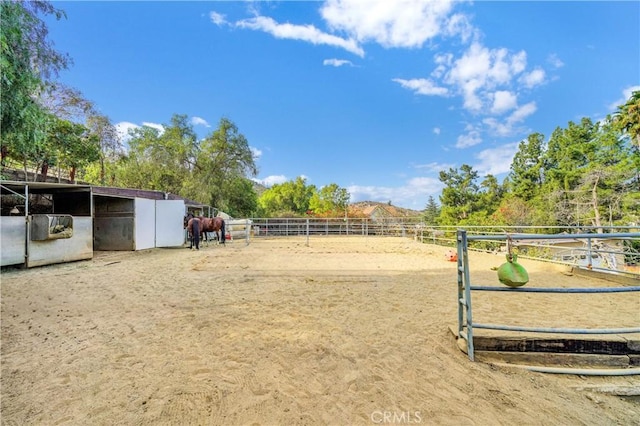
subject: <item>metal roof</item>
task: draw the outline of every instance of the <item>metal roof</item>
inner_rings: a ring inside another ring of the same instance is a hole
[[[18,195],[24,195],[26,187],[29,194],[44,194],[64,192],[91,192],[95,195],[125,198],[141,198],[157,200],[182,200],[187,207],[204,208],[210,206],[196,201],[183,198],[177,195],[160,191],[125,188],[96,186],[87,184],[54,183],[46,182],[33,182],[0,180],[0,187],[1,193],[6,194],[12,193]]]
[[[29,193],[45,193],[68,192],[76,191],[81,192],[91,192],[91,186],[83,184],[49,183],[50,182],[32,182],[16,181],[0,180],[0,190],[4,193],[16,193],[20,195],[24,194],[26,187]]]

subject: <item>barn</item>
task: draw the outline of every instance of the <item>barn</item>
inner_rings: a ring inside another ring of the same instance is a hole
[[[183,225],[183,220],[186,210],[206,207],[201,204],[159,191],[94,186],[93,191],[94,219],[93,225],[95,250],[140,250],[158,247],[173,247],[182,245],[185,240]]]
[[[160,247],[180,247],[185,241],[183,218],[187,209],[206,211],[208,206],[159,191],[104,187],[87,185],[34,182],[1,181],[2,204],[1,229],[1,266],[22,265],[29,267],[80,260],[92,258],[94,250],[119,250],[132,251]]]
[[[2,199],[2,214],[0,222],[0,236],[1,266],[16,265],[22,264],[29,267],[93,258],[92,201],[91,185],[58,184],[37,182],[2,181],[0,188]]]

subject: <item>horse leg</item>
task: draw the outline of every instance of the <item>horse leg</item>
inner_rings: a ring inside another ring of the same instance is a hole
[[[226,237],[225,222],[226,221],[222,220],[221,225],[221,232],[222,244],[224,245],[226,241]]]
[[[199,227],[200,229],[200,224],[198,221],[194,221],[193,226],[193,233],[195,241],[196,250],[199,250],[200,235],[201,233]]]

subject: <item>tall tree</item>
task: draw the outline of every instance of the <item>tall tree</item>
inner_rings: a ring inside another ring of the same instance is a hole
[[[453,225],[468,218],[475,209],[478,198],[478,186],[476,182],[479,173],[470,166],[464,163],[459,169],[450,168],[449,171],[440,171],[439,178],[445,186],[440,197],[441,205],[440,223],[443,225]]]
[[[597,126],[588,118],[583,118],[579,124],[570,121],[566,129],[557,128],[553,133],[549,141],[545,159],[546,184],[551,184],[556,188],[565,191],[571,191],[578,184],[581,175],[595,152],[596,147],[594,141]]]
[[[594,135],[594,141],[595,150],[581,177],[579,184],[572,193],[574,201],[577,206],[585,206],[579,218],[580,223],[588,223],[599,228],[607,223],[611,225],[624,216],[622,205],[628,197],[640,193],[640,187],[636,178],[638,171],[634,166],[638,160],[638,149],[632,144],[630,139],[621,137],[615,125],[608,119],[596,125],[597,130]]]
[[[508,175],[512,194],[524,200],[531,200],[539,193],[543,178],[544,162],[543,164],[544,144],[544,136],[539,133],[532,133],[527,139],[520,142],[518,149],[512,161],[510,174]]]
[[[320,190],[313,193],[309,201],[309,209],[319,215],[334,214],[346,214],[348,203],[349,203],[350,195],[347,189],[339,187],[336,183],[332,183],[322,187]]]
[[[617,111],[614,115],[614,123],[627,134],[640,150],[640,90],[638,91],[634,91],[628,100],[624,105],[619,106]]]
[[[129,151],[126,161],[127,167],[124,174],[120,177],[124,185],[134,187],[181,194],[185,194],[185,186],[192,180],[191,172],[194,166],[198,148],[195,134],[185,115],[173,115],[170,124],[164,126],[164,131],[145,126],[132,132],[132,138],[129,142]]]
[[[91,134],[96,136],[99,142],[100,153],[99,154],[99,183],[106,186],[106,171],[109,163],[114,164],[123,154],[123,146],[117,131],[115,127],[107,116],[96,112],[92,112],[87,119],[87,126]]]
[[[436,202],[433,196],[429,196],[423,215],[423,221],[428,225],[434,226],[438,224],[438,217],[440,213],[440,208]]]
[[[545,201],[545,206],[540,206],[550,214],[550,222],[555,220],[557,224],[569,226],[579,224],[580,208],[573,196],[579,185],[587,167],[594,157],[597,148],[596,143],[596,134],[599,128],[588,118],[583,118],[579,124],[570,121],[567,128],[563,129],[559,127],[555,129],[548,143],[548,147],[544,156],[545,179],[541,196]]]
[[[233,208],[231,200],[239,197],[236,191],[239,187],[233,183],[238,179],[253,177],[258,173],[253,154],[246,138],[232,121],[227,118],[222,118],[216,130],[202,141],[197,156],[197,162],[194,171],[195,181],[203,183],[207,191],[207,197],[214,206],[228,210]]]
[[[487,174],[480,185],[476,210],[486,217],[490,216],[498,207],[504,195],[504,189],[497,179],[494,175]]]
[[[313,195],[317,190],[315,186],[306,184],[306,179],[302,177],[298,177],[294,180],[285,182],[281,184],[275,184],[264,192],[258,200],[264,214],[268,216],[285,215],[291,214],[300,215],[304,215],[309,209],[311,199]]]
[[[26,163],[43,148],[39,144],[44,143],[48,114],[45,109],[37,100],[52,77],[71,63],[70,59],[67,55],[57,52],[48,38],[48,29],[38,15],[53,15],[58,19],[64,18],[64,12],[52,6],[49,2],[36,0],[32,1],[23,1],[1,0],[0,5],[0,14],[2,21],[0,28],[0,110],[0,128],[2,128],[2,157],[13,156],[22,162],[26,172]]]

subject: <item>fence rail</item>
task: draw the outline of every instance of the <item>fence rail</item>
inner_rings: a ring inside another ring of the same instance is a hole
[[[527,234],[503,235],[489,235],[479,236],[467,235],[466,230],[459,230],[457,234],[458,272],[458,337],[464,339],[467,344],[467,353],[470,359],[474,361],[474,329],[487,329],[511,332],[551,333],[566,334],[615,334],[640,333],[640,327],[616,328],[601,328],[593,329],[553,327],[518,326],[498,324],[475,323],[473,317],[472,291],[491,291],[516,293],[520,292],[535,293],[582,293],[586,294],[632,292],[640,292],[640,286],[590,288],[530,287],[521,287],[517,288],[473,285],[469,265],[469,243],[478,239],[511,241],[517,239],[523,239],[534,240],[538,239],[551,241],[566,239],[567,235],[531,235]],[[605,235],[611,239],[639,238],[640,234],[636,233],[611,233]],[[605,234],[581,234],[573,234],[571,237],[578,240],[582,239],[589,240],[597,238],[603,239]]]
[[[513,246],[521,258],[529,258],[608,272],[614,271],[640,278],[640,227],[605,226],[601,227],[519,226],[469,226],[464,228],[469,236],[469,250],[501,252],[506,250],[505,235],[511,236]],[[448,226],[431,226],[425,223],[418,217],[381,217],[379,218],[252,218],[251,236],[255,238],[272,237],[299,237],[308,239],[317,236],[392,236],[413,238],[419,242],[455,247],[458,227]]]

